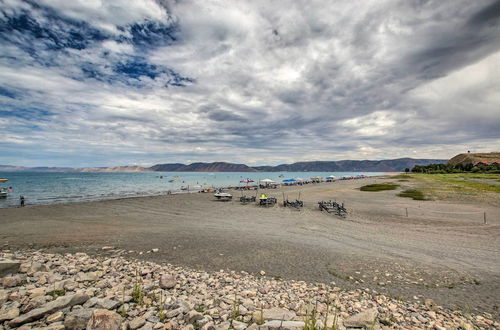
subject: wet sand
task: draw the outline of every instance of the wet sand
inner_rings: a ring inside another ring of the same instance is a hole
[[[262,208],[253,204],[241,205],[238,200],[241,192],[232,192],[236,200],[229,202],[214,202],[212,194],[188,194],[18,208],[0,210],[0,244],[6,249],[44,248],[49,251],[67,252],[82,251],[98,254],[105,245],[131,250],[130,257],[182,265],[205,270],[231,269],[253,272],[266,271],[267,275],[283,278],[332,283],[342,288],[364,288],[406,300],[423,300],[429,298],[446,307],[478,312],[490,312],[498,319],[498,297],[500,293],[500,208],[494,204],[477,202],[417,201],[395,196],[400,191],[362,192],[356,189],[365,184],[397,181],[389,178],[369,178],[269,190],[281,203],[283,191],[291,199],[297,198],[299,190],[305,203],[304,210],[298,211],[282,207]],[[331,199],[344,202],[350,213],[346,220],[318,211],[317,201]],[[483,224],[483,212],[487,212],[488,224]],[[158,253],[145,253],[154,248],[160,249]]]

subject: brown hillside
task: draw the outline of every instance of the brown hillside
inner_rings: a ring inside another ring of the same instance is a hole
[[[447,163],[453,165],[461,164],[463,165],[468,164],[472,164],[474,165],[480,162],[490,164],[496,162],[500,162],[500,152],[494,152],[490,153],[466,153],[457,155],[452,158]]]

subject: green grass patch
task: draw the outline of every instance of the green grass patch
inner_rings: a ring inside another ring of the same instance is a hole
[[[400,186],[396,184],[385,183],[383,184],[371,184],[360,187],[360,190],[363,191],[377,191],[394,190],[398,188]]]
[[[391,179],[407,179],[411,177],[410,174],[397,174],[399,175],[390,176]]]
[[[411,198],[415,200],[426,200],[426,199],[422,191],[414,189],[408,189],[398,194],[398,196],[403,197]]]
[[[500,185],[492,182],[500,179],[500,174],[462,173],[455,173],[451,174],[412,174],[412,177],[419,180],[430,182],[434,181],[440,184],[440,189],[444,189],[459,192],[467,191],[479,193],[482,192],[487,192],[500,193]],[[491,180],[492,183],[477,181],[477,179]]]

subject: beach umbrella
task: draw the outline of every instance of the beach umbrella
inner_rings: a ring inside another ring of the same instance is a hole
[[[240,183],[246,183],[247,188],[248,190],[248,184],[251,183],[255,182],[255,181],[248,178],[247,179],[241,180]]]
[[[260,180],[260,182],[267,183],[275,183],[275,181],[267,178],[266,179]]]
[[[293,179],[285,179],[281,181],[283,182],[295,182],[298,180],[291,178]]]

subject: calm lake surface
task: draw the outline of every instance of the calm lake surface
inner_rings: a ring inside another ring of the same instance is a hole
[[[248,178],[257,182],[263,179],[270,179],[280,182],[284,179],[297,178],[307,179],[316,176],[326,177],[333,174],[338,178],[345,176],[355,176],[361,174],[370,176],[384,174],[377,172],[219,172],[215,173],[199,172],[148,172],[126,173],[86,173],[64,172],[0,172],[0,178],[7,178],[9,182],[1,183],[0,187],[12,187],[13,190],[6,199],[0,199],[0,208],[18,206],[20,194],[26,197],[26,205],[89,201],[139,196],[150,196],[181,192],[181,187],[189,187],[189,191],[198,190],[204,187],[221,187],[246,185],[240,181]]]

